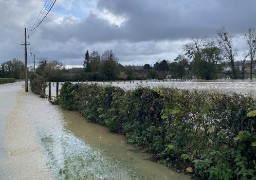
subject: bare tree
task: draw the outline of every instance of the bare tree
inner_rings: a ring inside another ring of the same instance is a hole
[[[225,59],[229,61],[231,66],[232,73],[232,77],[233,79],[237,79],[238,78],[237,73],[235,67],[235,62],[234,58],[236,53],[235,54],[234,48],[232,42],[232,40],[233,36],[224,29],[222,30],[220,30],[216,33],[218,33],[218,38],[217,38],[220,48]]]
[[[185,45],[184,48],[185,54],[188,58],[193,60],[201,49],[202,47],[202,41],[197,38],[192,38],[192,41],[194,42]]]
[[[219,56],[220,56],[220,49],[217,47],[216,42],[213,38],[209,37],[204,37],[206,38],[198,39],[192,39],[193,42],[184,46],[185,55],[190,59],[192,60],[198,56],[202,56],[203,59],[209,62],[213,62],[216,63],[220,61],[221,60]]]
[[[184,46],[185,55],[191,60],[192,60],[191,64],[192,70],[193,75],[197,77],[198,78],[210,80],[211,79],[216,79],[218,76],[218,72],[217,63],[221,60],[220,56],[221,54],[221,50],[216,46],[216,42],[215,39],[208,37],[204,37],[206,38],[198,39],[192,39],[193,42]]]
[[[245,39],[249,49],[248,48],[249,53],[248,51],[248,56],[250,56],[250,79],[252,79],[252,73],[253,65],[253,61],[256,55],[256,29],[252,28],[250,28],[249,27],[248,32],[245,33]]]

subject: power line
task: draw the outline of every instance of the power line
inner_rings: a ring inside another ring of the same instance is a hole
[[[29,31],[31,35],[32,35],[35,31],[41,24],[47,16],[55,4],[57,0],[52,0],[50,1],[46,0],[43,7],[40,12],[35,22]]]
[[[47,0],[44,2],[44,4],[42,8],[35,21],[34,20],[34,24],[31,26],[32,27],[28,29],[33,29],[39,21],[41,19],[40,16],[43,15],[45,7],[46,7],[46,3],[49,1]]]
[[[50,5],[54,3],[53,2],[55,1],[51,0],[52,1],[46,0],[38,16],[37,17],[37,18],[33,25],[30,29],[31,30],[35,30],[35,29],[45,16],[49,10]]]

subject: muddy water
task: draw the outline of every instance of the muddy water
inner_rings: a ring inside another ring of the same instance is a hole
[[[86,121],[79,113],[62,110],[57,107],[53,106],[56,112],[47,112],[48,115],[51,114],[57,117],[44,123],[45,129],[42,129],[42,125],[40,125],[41,129],[39,135],[49,160],[47,165],[52,169],[52,173],[56,179],[137,179],[191,179],[187,176],[172,172],[162,165],[154,163],[149,160],[149,155],[137,152],[132,146],[126,144],[123,136],[110,133],[106,128]],[[50,128],[46,124],[52,124]],[[50,121],[55,120],[55,125],[54,123]]]
[[[10,85],[0,86],[1,132],[0,142],[1,146],[0,167],[0,179],[25,179],[85,179],[147,179],[189,179],[189,177],[179,174],[173,173],[163,166],[154,163],[148,160],[149,156],[145,154],[137,152],[134,148],[126,144],[123,137],[109,133],[107,129],[97,125],[89,123],[76,112],[63,111],[57,106],[51,105],[47,100],[39,98],[31,93],[25,93],[21,83],[17,83]]]
[[[132,176],[131,179],[178,179],[180,180],[185,179],[189,179],[189,177],[179,174],[173,172],[169,170],[165,167],[159,164],[149,161],[149,155],[144,153],[139,152],[138,153],[134,147],[127,144],[123,136],[115,134],[110,133],[106,128],[87,122],[82,116],[75,112],[62,111],[67,123],[65,127],[72,132],[78,137],[89,144],[94,148],[100,150],[100,152],[113,162],[119,163],[120,166],[126,167]]]

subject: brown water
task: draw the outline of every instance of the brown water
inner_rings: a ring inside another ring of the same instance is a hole
[[[56,106],[51,105],[47,100],[41,99],[37,96],[31,93],[25,93],[22,87],[24,83],[16,83],[12,84],[0,85],[0,180],[25,179],[23,180],[39,179],[114,179],[190,179],[187,175],[174,173],[165,167],[159,164],[151,162],[148,154],[137,152],[135,148],[127,144],[123,136],[110,133],[103,127],[88,122],[76,112],[65,111]],[[194,89],[216,91],[221,91],[226,93],[235,92],[255,96],[256,83],[252,81],[248,82],[244,81],[234,81],[230,82],[169,82],[165,83],[159,82],[146,82],[143,86],[157,87],[155,86],[175,87],[183,89]],[[112,84],[126,89],[130,89],[142,84],[144,82],[124,83],[117,82]]]
[[[14,84],[0,86],[0,107],[1,111],[0,116],[1,127],[0,140],[1,149],[0,158],[0,179],[27,179],[91,179],[175,179],[189,179],[189,177],[181,174],[177,174],[172,172],[163,166],[152,162],[148,160],[149,155],[138,152],[131,146],[126,144],[123,137],[115,134],[109,133],[107,129],[97,125],[89,123],[76,112],[64,111],[57,106],[51,105],[47,100],[39,98],[31,93],[26,93],[21,88],[23,83],[16,83]]]
[[[75,134],[78,137],[82,139],[89,144],[94,148],[98,149],[112,161],[117,161],[131,169],[134,178],[143,179],[181,179],[179,180],[185,179],[189,179],[189,177],[171,171],[165,167],[159,164],[153,162],[149,160],[149,155],[145,153],[138,152],[133,146],[126,144],[125,138],[123,136],[111,133],[105,128],[95,124],[86,121],[82,116],[75,112],[63,111],[63,114],[65,118],[67,123],[65,127]]]

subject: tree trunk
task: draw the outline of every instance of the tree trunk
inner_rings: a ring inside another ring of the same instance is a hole
[[[232,54],[232,51],[231,53],[230,60],[232,72],[232,79],[237,79],[238,77],[237,78],[237,73],[235,67],[234,58]]]
[[[251,61],[250,66],[250,79],[252,79],[252,75],[253,61],[253,54],[251,49],[250,51],[250,57]]]

